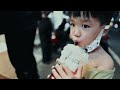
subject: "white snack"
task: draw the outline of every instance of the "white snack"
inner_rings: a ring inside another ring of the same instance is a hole
[[[61,63],[65,63],[73,72],[75,72],[79,65],[80,61],[82,61],[84,65],[85,64],[88,62],[88,53],[86,53],[84,49],[80,48],[80,47],[73,44],[67,44],[63,49],[61,53],[60,60]]]

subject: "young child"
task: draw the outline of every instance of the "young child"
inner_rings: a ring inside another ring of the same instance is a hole
[[[112,79],[113,76],[115,71],[114,63],[111,57],[105,51],[100,45],[100,41],[102,37],[103,36],[105,35],[108,29],[109,28],[105,26],[108,25],[111,20],[112,16],[114,12],[112,11],[70,11],[70,37],[73,41],[73,42],[77,43],[77,47],[78,46],[85,49],[87,52],[89,56],[88,59],[88,63],[84,65],[81,61],[79,65],[79,66],[75,73],[72,72],[68,66],[64,64],[59,64],[61,65],[56,64],[56,65],[52,67],[52,70],[53,76],[50,78],[55,79],[91,79]],[[62,60],[58,59],[57,60],[58,63]],[[49,76],[48,77],[49,79]]]

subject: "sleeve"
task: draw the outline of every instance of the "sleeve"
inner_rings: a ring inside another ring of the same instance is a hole
[[[114,71],[116,70],[107,70],[109,71],[105,70],[101,70],[103,71],[97,70],[92,70],[94,71],[90,71],[88,74],[87,72],[86,79],[112,79],[114,75]]]

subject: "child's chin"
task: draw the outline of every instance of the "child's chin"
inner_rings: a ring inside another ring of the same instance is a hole
[[[76,45],[80,47],[82,48],[85,48],[85,46],[80,44]]]
[[[81,47],[83,46],[79,43],[75,44],[80,47]]]

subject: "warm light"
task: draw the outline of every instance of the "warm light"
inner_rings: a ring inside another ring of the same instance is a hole
[[[110,22],[110,26],[114,25],[113,24],[113,22]]]

